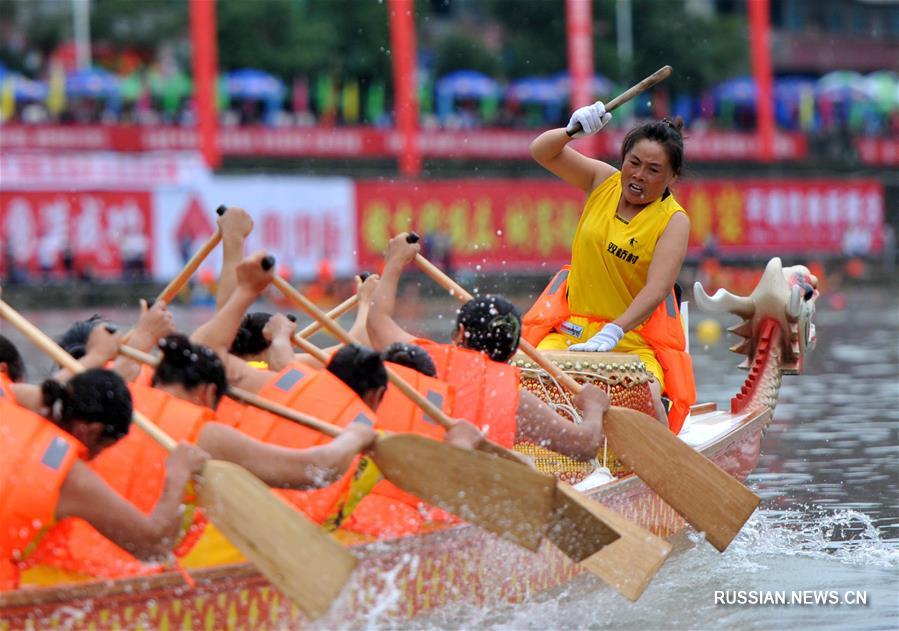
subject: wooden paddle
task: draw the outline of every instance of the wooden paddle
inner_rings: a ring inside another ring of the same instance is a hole
[[[555,485],[554,480],[529,469],[524,471],[516,464],[412,434],[380,434],[371,453],[375,463],[387,479],[398,487],[469,522],[536,552],[550,523]],[[228,396],[333,437],[340,434],[341,428],[239,388],[228,387]],[[156,357],[127,346],[121,346],[119,352],[130,359],[155,367],[160,362]],[[321,355],[320,360],[327,364],[328,358],[316,347],[302,340]]]
[[[222,238],[221,230],[217,227],[216,230],[190,259],[176,277],[172,279],[157,297],[156,301],[163,301],[168,305],[175,298],[199,267],[212,251],[220,242]],[[222,216],[228,208],[224,205],[220,205],[216,210],[217,215]],[[127,343],[131,336],[133,331],[127,331],[122,338],[122,344]]]
[[[584,566],[607,581],[625,596],[635,601],[671,550],[670,545],[643,528],[622,518],[603,505],[578,493],[563,482],[557,482],[553,523],[547,534],[552,541],[570,558],[578,562],[593,559],[592,563]],[[285,281],[276,277],[273,282],[292,301],[314,318],[319,321],[343,343],[354,343],[348,334],[309,300]],[[397,375],[388,369],[389,380],[431,417],[448,430],[451,421],[442,410],[426,399]],[[489,441],[484,441],[480,449],[509,460],[520,462],[520,455]],[[611,565],[600,553],[604,546],[621,543],[616,561],[623,561],[624,565]]]
[[[633,469],[642,480],[698,530],[702,531],[715,548],[723,552],[754,511],[760,501],[759,497],[734,478],[672,434],[657,420],[643,413],[623,407],[611,406],[603,418],[604,431],[615,454]],[[519,346],[530,358],[572,393],[580,392],[582,386],[560,369],[523,338]],[[415,262],[427,275],[464,303],[474,298],[468,292],[418,253]]]
[[[356,307],[358,300],[358,294],[354,294],[332,309],[327,313],[328,317],[336,320],[341,316]],[[308,339],[324,327],[319,321],[314,321],[295,334],[294,338]],[[363,282],[371,275],[369,272],[363,272],[358,275]]]
[[[671,66],[667,65],[661,68],[624,92],[611,100],[605,104],[605,111],[610,112],[630,100],[637,95],[650,88],[668,77],[672,72]],[[581,124],[576,123],[574,128],[566,132],[568,136],[572,136],[576,133],[582,130]]]
[[[198,503],[206,515],[243,554],[281,591],[298,605],[310,618],[315,619],[327,612],[357,563],[356,557],[329,535],[279,498],[261,481],[239,466],[228,462],[210,460],[205,465],[198,494]],[[43,333],[0,299],[0,315],[60,365],[74,373],[83,372],[83,366]],[[170,451],[176,446],[175,441],[135,409],[132,420],[164,448]]]

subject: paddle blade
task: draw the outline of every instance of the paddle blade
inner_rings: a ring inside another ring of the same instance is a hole
[[[564,482],[558,482],[554,502],[553,521],[546,535],[566,556],[579,563],[594,554],[607,545],[617,540],[621,535],[604,520],[598,517],[599,511],[595,510],[592,505],[596,505],[606,510],[602,505],[580,494]]]
[[[560,493],[576,499],[583,510],[588,511],[617,531],[621,535],[616,540],[603,547],[596,553],[582,561],[581,565],[613,587],[632,602],[637,600],[671,551],[671,545],[666,541],[637,525],[615,511],[592,499],[580,494],[568,485],[560,483],[559,487]]]
[[[626,408],[612,407],[604,415],[604,430],[610,446],[621,460],[631,467],[642,480],[698,530],[703,532],[710,543],[723,552],[757,507],[761,499],[731,476],[669,432],[667,428],[647,415]]]
[[[386,478],[398,487],[483,529],[501,536],[533,551],[537,550],[551,519],[555,486],[555,479],[494,455],[467,450],[412,434],[395,434],[378,439],[372,456]]]
[[[239,466],[223,461],[211,460],[205,465],[198,500],[206,515],[263,575],[286,596],[298,605],[312,620],[327,612],[356,565],[356,557],[324,531],[278,497],[260,480]]]

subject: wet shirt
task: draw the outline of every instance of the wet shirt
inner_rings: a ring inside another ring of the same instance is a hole
[[[648,205],[628,222],[617,216],[616,212],[622,189],[620,171],[608,178],[593,191],[587,201],[577,227],[572,246],[572,268],[569,280],[569,305],[571,313],[611,321],[623,313],[646,284],[650,265],[657,242],[673,215],[684,210],[671,195]]]

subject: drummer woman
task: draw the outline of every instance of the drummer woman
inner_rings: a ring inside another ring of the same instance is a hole
[[[622,141],[622,171],[605,162],[585,156],[567,145],[573,139],[598,133],[612,118],[601,101],[574,111],[567,127],[546,131],[530,144],[533,159],[557,176],[587,193],[587,200],[573,240],[570,273],[567,277],[567,293],[558,290],[563,277],[554,280],[525,319],[525,337],[545,349],[591,352],[635,352],[657,380],[651,386],[657,417],[677,433],[695,398],[692,365],[686,352],[684,334],[673,288],[686,254],[691,221],[670,190],[682,171],[684,159],[682,120],[650,122],[631,129]],[[548,311],[546,292],[557,294],[556,308]],[[668,412],[662,402],[663,392],[673,404]]]

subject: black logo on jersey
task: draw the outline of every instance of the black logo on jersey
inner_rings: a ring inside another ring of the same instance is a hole
[[[634,248],[637,246],[638,242],[638,240],[634,238],[630,238],[628,242],[631,247]]]
[[[636,264],[639,259],[639,256],[611,242],[608,243],[607,251],[625,262],[632,264]],[[631,241],[635,241],[633,238]]]

